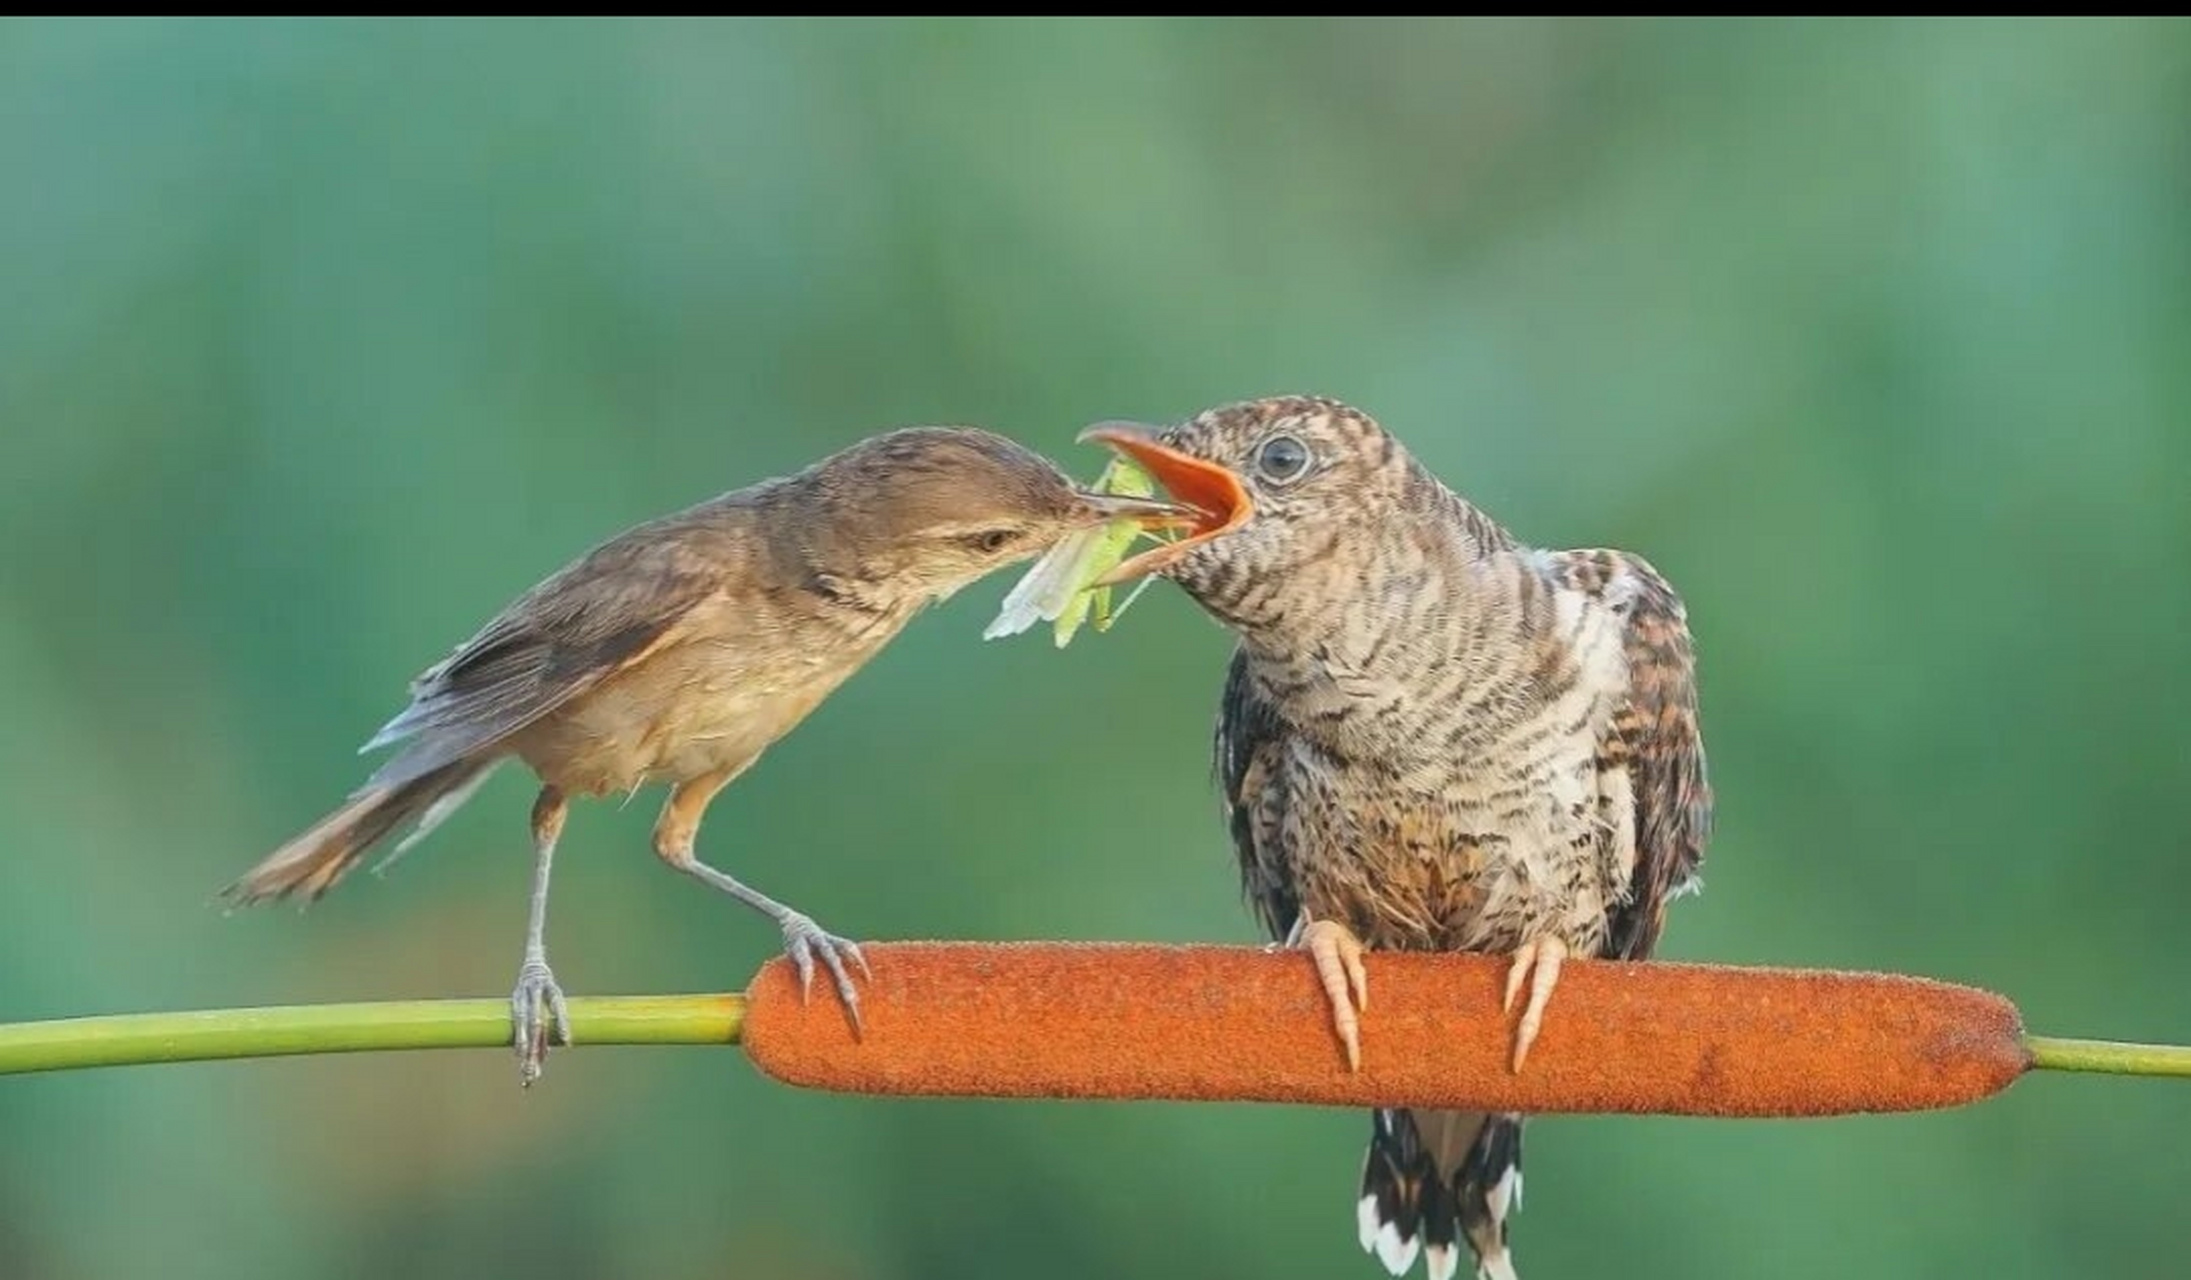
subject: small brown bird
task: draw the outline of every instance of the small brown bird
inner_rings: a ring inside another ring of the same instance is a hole
[[[717,794],[895,636],[924,607],[1091,524],[1129,517],[1149,527],[1180,522],[1182,507],[1079,490],[1050,462],[1010,440],[978,429],[919,427],[871,437],[794,474],[730,492],[617,534],[516,599],[451,654],[412,681],[409,705],[360,750],[406,742],[345,804],[278,849],[224,891],[234,903],[324,894],[395,828],[415,822],[397,854],[448,818],[505,759],[520,759],[543,783],[531,810],[535,865],[523,956],[511,1009],[523,1083],[541,1073],[552,1023],[558,1042],[570,1043],[564,997],[548,966],[544,937],[551,860],[572,797],[630,794],[653,782],[672,788],[653,830],[653,850],[672,867],[728,894],[774,920],[805,984],[817,959],[830,971],[856,1032],[859,1006],[846,962],[865,967],[858,946],[697,858],[694,845],[704,811]]]
[[[1695,888],[1712,815],[1684,604],[1645,560],[1621,551],[1531,548],[1439,482],[1367,414],[1331,399],[1285,396],[1214,408],[1168,430],[1112,422],[1082,433],[1132,457],[1173,495],[1210,513],[1202,532],[1120,564],[1109,581],[1161,573],[1237,635],[1215,733],[1215,765],[1247,896],[1267,932],[1313,955],[1349,1065],[1358,1068],[1367,987],[1362,948],[1504,952],[1514,957],[1504,995],[1510,1011],[1527,988],[1512,1047],[1520,1071],[1567,955],[1644,959],[1654,948],[1670,898]],[[1506,1216],[1521,1194],[1521,1116],[1377,1110],[1357,1203],[1360,1243],[1397,1276],[1422,1252],[1431,1280],[1451,1278],[1465,1236],[1485,1278],[1513,1280]]]

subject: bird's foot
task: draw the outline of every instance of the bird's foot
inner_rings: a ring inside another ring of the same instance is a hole
[[[846,963],[847,959],[857,965],[863,975],[872,976],[858,944],[823,931],[812,918],[796,912],[787,912],[782,921],[786,953],[790,958],[800,979],[802,999],[809,997],[817,957],[828,970],[845,1005],[855,1038],[861,1035],[862,1029],[857,994]]]
[[[570,1021],[565,998],[543,956],[529,955],[521,966],[516,986],[511,997],[514,1049],[519,1059],[521,1084],[529,1088],[542,1074],[550,1041],[565,1045],[572,1044]]]
[[[1547,936],[1526,941],[1514,954],[1506,982],[1502,1009],[1512,1011],[1526,981],[1529,987],[1529,995],[1515,1033],[1512,1069],[1517,1075],[1521,1070],[1529,1050],[1540,1030],[1545,1009],[1556,985],[1561,967],[1569,953],[1566,944],[1556,937]]]
[[[1358,1011],[1366,1010],[1367,986],[1363,944],[1349,931],[1336,921],[1319,919],[1307,922],[1297,930],[1295,945],[1309,952],[1332,1009],[1332,1024],[1343,1045],[1350,1071],[1360,1070],[1360,1033]]]

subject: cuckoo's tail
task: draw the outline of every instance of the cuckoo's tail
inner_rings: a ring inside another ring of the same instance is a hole
[[[416,822],[416,829],[397,846],[399,852],[424,835],[468,799],[493,768],[495,761],[460,760],[395,785],[369,785],[354,793],[345,804],[281,846],[223,890],[222,896],[239,906],[301,894],[307,901],[318,899],[348,873],[377,844],[404,823]]]
[[[1397,1277],[1406,1274],[1419,1251],[1425,1258],[1428,1280],[1452,1280],[1459,1267],[1458,1243],[1464,1238],[1475,1255],[1480,1280],[1518,1280],[1507,1244],[1507,1214],[1520,1203],[1521,1185],[1521,1117],[1450,1111],[1383,1110],[1374,1112],[1372,1134],[1364,1164],[1358,1214],[1361,1245]]]

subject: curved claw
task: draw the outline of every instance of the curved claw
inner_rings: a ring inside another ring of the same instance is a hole
[[[845,962],[847,957],[869,978],[873,975],[857,943],[825,932],[810,917],[792,914],[784,923],[785,949],[800,979],[802,999],[810,998],[816,956],[829,971],[835,987],[846,1008],[854,1037],[860,1038],[863,1031],[856,989]]]
[[[1511,1013],[1526,984],[1529,995],[1516,1029],[1513,1043],[1512,1070],[1519,1073],[1541,1029],[1545,1010],[1556,986],[1562,965],[1569,952],[1564,942],[1557,937],[1547,936],[1527,941],[1514,953],[1506,981],[1502,1006],[1504,1011]]]
[[[1298,924],[1292,944],[1309,952],[1331,1008],[1333,1029],[1340,1040],[1350,1071],[1360,1071],[1361,1061],[1359,1012],[1366,1011],[1368,993],[1363,944],[1349,931],[1335,920],[1315,919]]]
[[[517,983],[511,995],[513,1031],[512,1044],[519,1061],[520,1083],[529,1088],[544,1072],[544,1062],[550,1043],[571,1044],[570,1020],[565,997],[544,959],[528,958],[521,966]]]

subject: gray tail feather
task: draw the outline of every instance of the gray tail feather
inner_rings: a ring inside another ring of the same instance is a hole
[[[1507,1240],[1507,1214],[1520,1203],[1522,1118],[1516,1115],[1382,1109],[1373,1114],[1373,1131],[1364,1164],[1358,1218],[1361,1244],[1395,1276],[1405,1275],[1419,1252],[1425,1257],[1428,1280],[1451,1280],[1459,1266],[1458,1243],[1465,1238],[1477,1260],[1477,1275],[1485,1280],[1517,1280]]]
[[[307,901],[316,900],[343,878],[375,845],[405,823],[417,821],[418,829],[404,846],[439,823],[479,785],[497,761],[459,760],[397,785],[369,785],[352,794],[346,803],[277,849],[223,890],[222,897],[239,906],[300,895]]]

